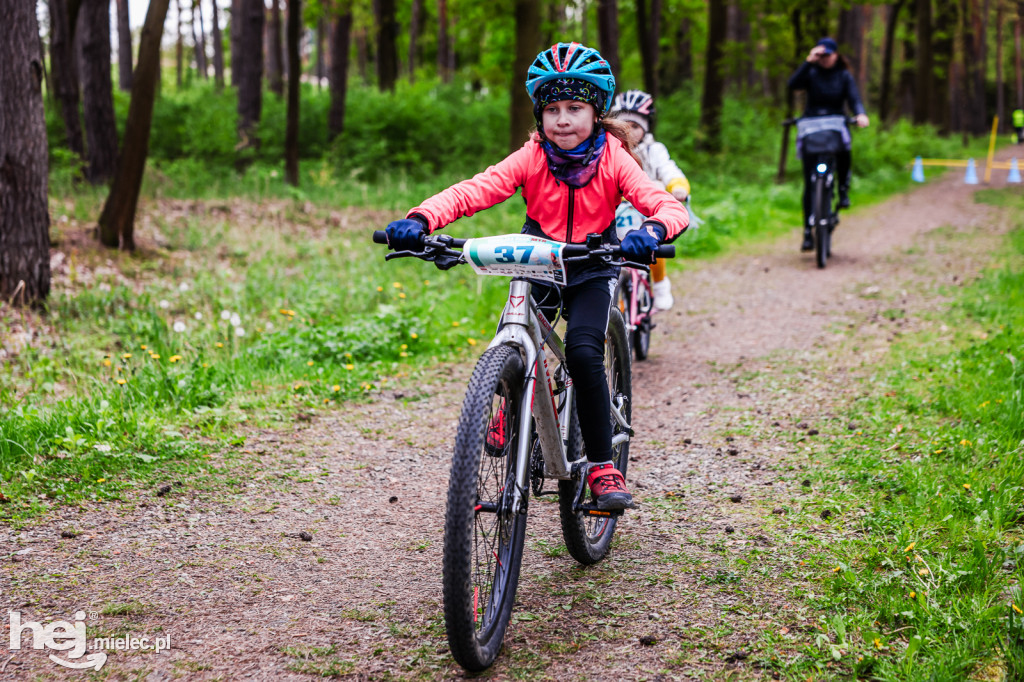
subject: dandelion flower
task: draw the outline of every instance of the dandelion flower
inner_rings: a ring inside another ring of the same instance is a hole
[[[410,335],[411,338],[414,339],[418,339],[418,334],[414,332],[413,331]]]
[[[202,367],[205,368],[209,368],[210,366],[210,364],[206,362],[204,362],[203,364],[202,362]]]
[[[223,310],[220,314],[220,316],[221,320],[225,321],[229,320],[233,316],[232,315],[231,311],[227,310]]]
[[[406,294],[403,292],[399,293],[399,299],[404,299],[406,298]]]
[[[459,327],[460,325],[459,321],[453,321],[452,323],[452,327]]]
[[[117,384],[122,385],[126,384],[127,383],[125,379],[121,378],[120,378],[116,380]]]
[[[397,282],[393,282],[392,286],[397,289],[400,288],[402,288],[402,284],[401,283],[396,281]]]
[[[190,286],[187,282],[181,282],[179,285],[179,289],[181,292],[185,292],[189,290]]]
[[[904,551],[905,553],[910,551],[913,550],[916,545],[916,542],[911,542]]]
[[[971,441],[970,441],[966,439],[962,439],[959,444],[962,446],[969,445],[971,445]]]
[[[832,569],[833,573],[837,573],[841,571],[842,570],[841,567],[837,566]]]
[[[354,369],[354,365],[352,364],[347,364],[343,366],[345,367],[345,369],[350,371]]]
[[[882,649],[884,647],[883,646],[879,638],[875,638],[873,641],[873,645],[878,649]]]
[[[477,345],[477,340],[474,338],[469,338],[468,337],[467,342],[470,346],[474,346]]]
[[[151,353],[151,358],[155,360],[159,360],[161,356],[159,354],[153,353],[152,355]]]
[[[401,350],[407,350],[408,346],[408,345],[403,343],[400,347]]]
[[[161,299],[158,304],[161,309],[168,309],[170,306],[169,302],[165,299]]]
[[[963,488],[968,491],[971,489],[971,484],[967,483],[965,483],[964,485],[963,483]]]
[[[144,344],[139,347],[143,350],[147,350],[148,348],[148,346]]]
[[[237,313],[233,313],[230,318],[230,324],[235,327],[239,327],[241,323],[241,317]]]
[[[265,326],[266,331],[269,332],[273,331],[274,327],[273,323],[272,322],[268,322]]]
[[[298,390],[301,388],[301,384],[300,383],[296,383],[293,387],[294,390]]]
[[[122,359],[129,359],[133,356],[132,355],[131,353],[125,353],[123,354],[122,355]]]
[[[383,286],[378,286],[377,289],[378,292],[382,292],[383,290]]]
[[[180,379],[177,383],[178,388],[180,389],[184,389],[187,385],[187,384],[186,380],[182,379]]]
[[[915,591],[911,591],[909,594],[910,598],[912,598],[912,599],[916,597],[916,593]]]
[[[312,366],[314,365],[314,361],[310,360],[306,362],[307,366]]]
[[[111,360],[109,358],[102,360],[102,364],[107,367],[110,367],[112,364]]]
[[[327,398],[324,398],[323,401],[324,404],[327,404],[331,401]]]
[[[198,322],[199,321],[203,319],[203,315],[202,313],[197,311],[194,315],[194,320],[195,318]]]
[[[218,348],[223,348],[223,343],[221,342],[216,342],[215,347]]]
[[[100,478],[95,482],[100,483],[102,483],[106,481],[106,479],[104,478]]]
[[[404,358],[404,357],[408,357],[408,353],[404,351],[401,351],[399,355]]]
[[[1019,615],[1024,614],[1024,611],[1014,603],[1012,604],[1011,605],[1012,609]]]
[[[425,286],[429,286],[430,284],[430,280],[423,280],[423,285]]]
[[[235,336],[240,337],[244,337],[246,333],[244,328],[239,326],[235,328]]]
[[[340,385],[335,384],[335,385],[332,386],[332,391],[335,392],[339,392],[341,389]]]
[[[182,359],[182,356],[178,355],[173,355],[168,358],[169,362],[174,363],[175,363]]]
[[[182,333],[186,330],[186,326],[184,322],[180,321],[176,321],[173,325],[173,330],[178,333]]]

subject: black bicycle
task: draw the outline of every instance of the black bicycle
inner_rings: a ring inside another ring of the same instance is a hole
[[[803,154],[812,156],[812,198],[810,222],[814,239],[816,262],[819,269],[823,269],[831,253],[831,238],[835,228],[840,223],[838,202],[835,195],[837,154],[845,148],[849,139],[849,126],[856,124],[856,119],[843,116],[818,116],[784,120],[783,125],[797,125],[797,142]]]

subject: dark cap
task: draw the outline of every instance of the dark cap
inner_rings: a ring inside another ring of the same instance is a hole
[[[838,52],[838,47],[836,41],[829,37],[824,37],[817,42],[816,46],[821,46],[825,48],[825,54],[832,54]]]

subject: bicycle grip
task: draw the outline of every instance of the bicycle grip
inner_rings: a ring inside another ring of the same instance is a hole
[[[382,230],[375,230],[372,238],[374,243],[379,244],[388,244],[386,232]]]
[[[674,245],[660,245],[657,249],[655,253],[656,257],[663,258],[674,258],[676,254],[676,250]]]

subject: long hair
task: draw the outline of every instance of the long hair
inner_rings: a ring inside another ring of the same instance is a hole
[[[617,138],[635,161],[642,169],[642,162],[634,150],[634,146],[629,135],[630,128],[628,122],[618,119],[605,117],[598,123],[604,128],[607,133],[612,135]]]

